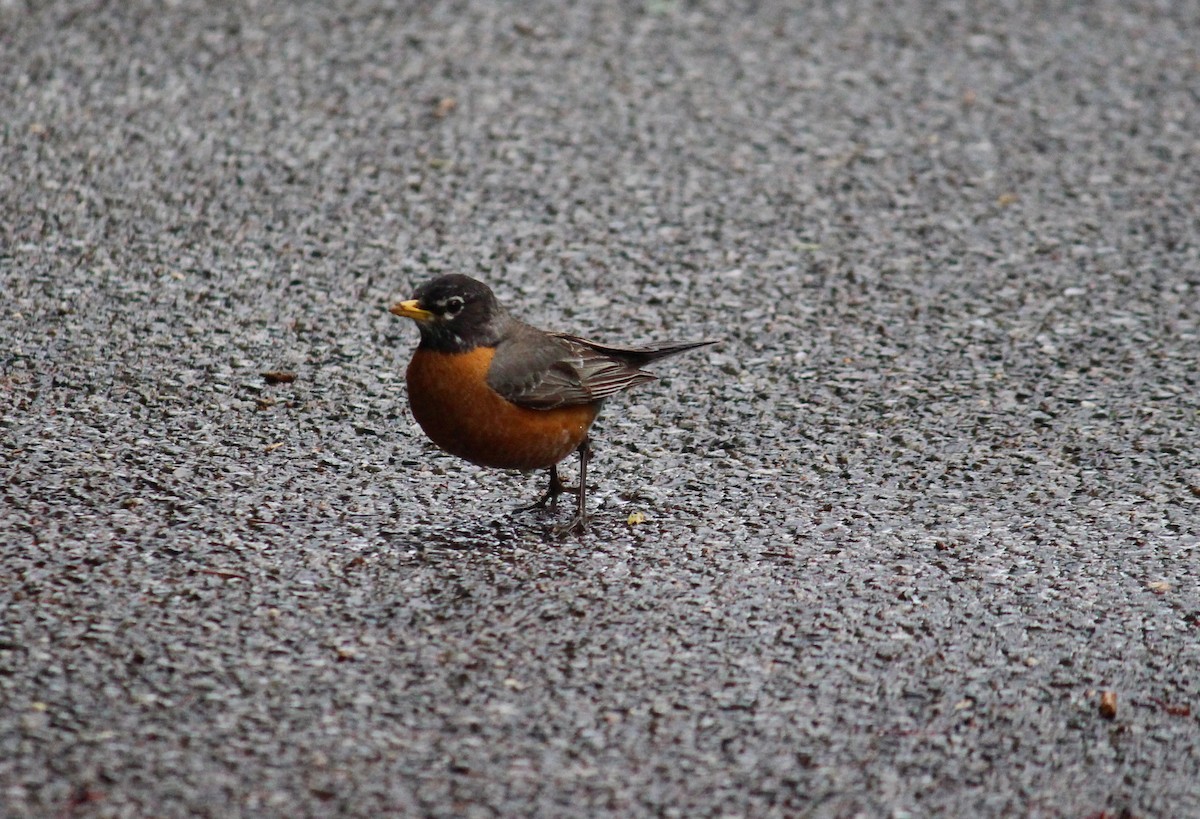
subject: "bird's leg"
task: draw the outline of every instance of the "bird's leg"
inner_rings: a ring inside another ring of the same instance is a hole
[[[549,503],[552,509],[557,509],[557,499],[560,494],[567,493],[577,493],[578,489],[574,487],[568,487],[563,484],[557,470],[557,466],[551,466],[548,471],[550,478],[547,490],[537,501],[527,506],[519,507],[516,511],[521,512],[544,508]]]
[[[591,455],[590,439],[585,437],[577,449],[580,459],[580,481],[577,494],[577,512],[571,522],[557,530],[558,534],[563,534],[571,532],[582,533],[586,530],[587,520],[586,509],[587,465]]]

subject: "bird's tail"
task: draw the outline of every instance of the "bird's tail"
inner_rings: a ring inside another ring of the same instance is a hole
[[[614,358],[634,367],[641,367],[658,360],[686,352],[693,349],[717,343],[721,339],[711,339],[687,342],[664,342],[640,346],[609,345],[567,334],[556,334],[560,337],[581,344],[602,354]]]

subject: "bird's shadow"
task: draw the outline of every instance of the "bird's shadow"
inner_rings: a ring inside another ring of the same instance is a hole
[[[556,522],[563,516],[548,509],[516,509],[488,520],[466,520],[428,516],[415,520],[397,516],[380,529],[380,535],[392,545],[412,547],[419,555],[434,551],[474,551],[510,550],[515,547],[535,548],[541,545],[555,545],[569,539],[578,538],[576,534],[563,532]]]

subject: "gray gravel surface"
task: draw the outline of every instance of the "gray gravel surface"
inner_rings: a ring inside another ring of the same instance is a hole
[[[45,2],[0,1],[0,800],[3,816],[1200,816],[1200,4],[1189,2],[996,3],[924,2],[604,3]],[[478,469],[435,451],[408,414],[403,372],[417,333],[385,308],[423,279],[452,270],[482,277],[530,321],[614,341],[722,336],[724,344],[659,366],[663,380],[610,404],[598,426],[592,532],[556,540],[553,515],[510,516],[543,479]],[[294,371],[294,383],[267,384],[263,371]]]

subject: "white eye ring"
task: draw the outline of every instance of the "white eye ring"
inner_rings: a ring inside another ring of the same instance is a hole
[[[464,300],[458,296],[452,296],[445,301],[445,314],[452,317],[458,314],[464,307]]]

